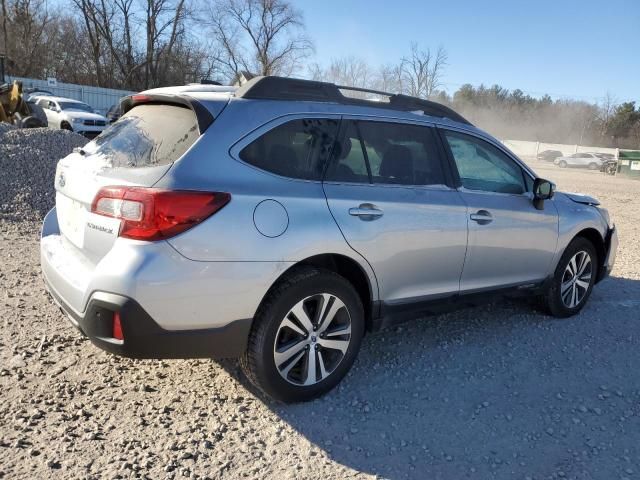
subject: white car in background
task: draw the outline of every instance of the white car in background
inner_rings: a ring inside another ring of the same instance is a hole
[[[46,115],[49,128],[59,128],[73,131],[83,135],[89,138],[93,138],[100,134],[106,127],[109,123],[106,117],[97,113],[88,104],[75,100],[66,98],[50,96],[36,96],[35,103],[43,108]]]
[[[571,155],[559,157],[554,160],[554,164],[562,168],[570,167],[585,168],[592,170],[599,170],[606,159],[602,158],[602,154],[592,153],[575,153]]]

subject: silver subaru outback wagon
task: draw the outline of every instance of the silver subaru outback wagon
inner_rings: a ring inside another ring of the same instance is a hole
[[[378,92],[358,92],[358,96],[376,95],[377,101],[355,98],[345,86],[276,77],[257,77],[242,87],[190,86],[151,90],[124,99],[121,118],[92,142],[59,162],[55,178],[56,204],[43,221],[41,245],[42,270],[49,292],[73,324],[97,346],[112,353],[138,358],[238,357],[249,379],[270,396],[287,402],[312,399],[335,387],[353,364],[364,333],[450,306],[484,300],[494,294],[525,293],[538,296],[552,315],[563,317],[577,314],[587,301],[594,285],[612,270],[618,237],[608,214],[595,199],[583,195],[554,192],[554,184],[540,178],[505,147],[447,107],[421,99]]]

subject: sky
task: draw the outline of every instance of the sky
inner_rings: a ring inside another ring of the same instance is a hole
[[[618,102],[635,100],[640,103],[640,0],[447,0],[368,0],[297,0],[293,3],[303,12],[308,33],[314,42],[316,50],[316,61],[325,65],[333,58],[352,55],[362,58],[373,65],[396,62],[408,53],[412,42],[417,42],[420,47],[434,50],[441,45],[448,52],[448,62],[443,80],[446,90],[452,94],[461,84],[488,85],[498,84],[512,90],[518,88],[535,97],[547,93],[554,98],[571,98],[600,103],[608,92]]]

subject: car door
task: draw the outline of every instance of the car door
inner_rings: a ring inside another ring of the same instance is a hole
[[[57,128],[59,125],[56,123],[57,119],[56,112],[52,109],[55,104],[49,100],[42,100],[40,103],[47,118],[47,122],[49,127],[53,128]]]
[[[574,165],[580,167],[587,167],[591,160],[592,160],[590,156],[587,154],[581,153],[577,153],[572,156]]]
[[[468,247],[460,283],[461,293],[536,283],[544,280],[549,274],[558,239],[558,215],[553,201],[545,202],[543,211],[534,208],[532,191],[533,178],[515,160],[499,147],[474,135],[447,129],[441,129],[443,141],[460,178],[459,191],[468,208]]]
[[[49,112],[51,116],[50,119],[49,124],[57,128],[61,128],[61,120],[62,116],[60,108],[58,103],[54,101],[49,101]]]
[[[418,305],[422,301],[457,293],[465,254],[467,233],[466,208],[458,192],[446,183],[447,174],[434,130],[431,126],[393,122],[383,119],[367,120],[355,117],[344,118],[342,122],[340,135],[323,184],[330,210],[349,245],[370,263],[378,280],[380,298],[389,306]]]

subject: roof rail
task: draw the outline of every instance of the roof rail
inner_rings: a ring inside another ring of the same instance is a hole
[[[421,111],[426,115],[444,118],[470,125],[471,123],[452,109],[444,105],[431,101],[405,95],[355,87],[341,86],[326,82],[274,76],[258,76],[250,80],[235,92],[235,97],[249,99],[288,100],[309,101],[345,104],[404,111]],[[343,94],[342,90],[369,93],[386,97],[389,101],[379,101],[350,97]]]

